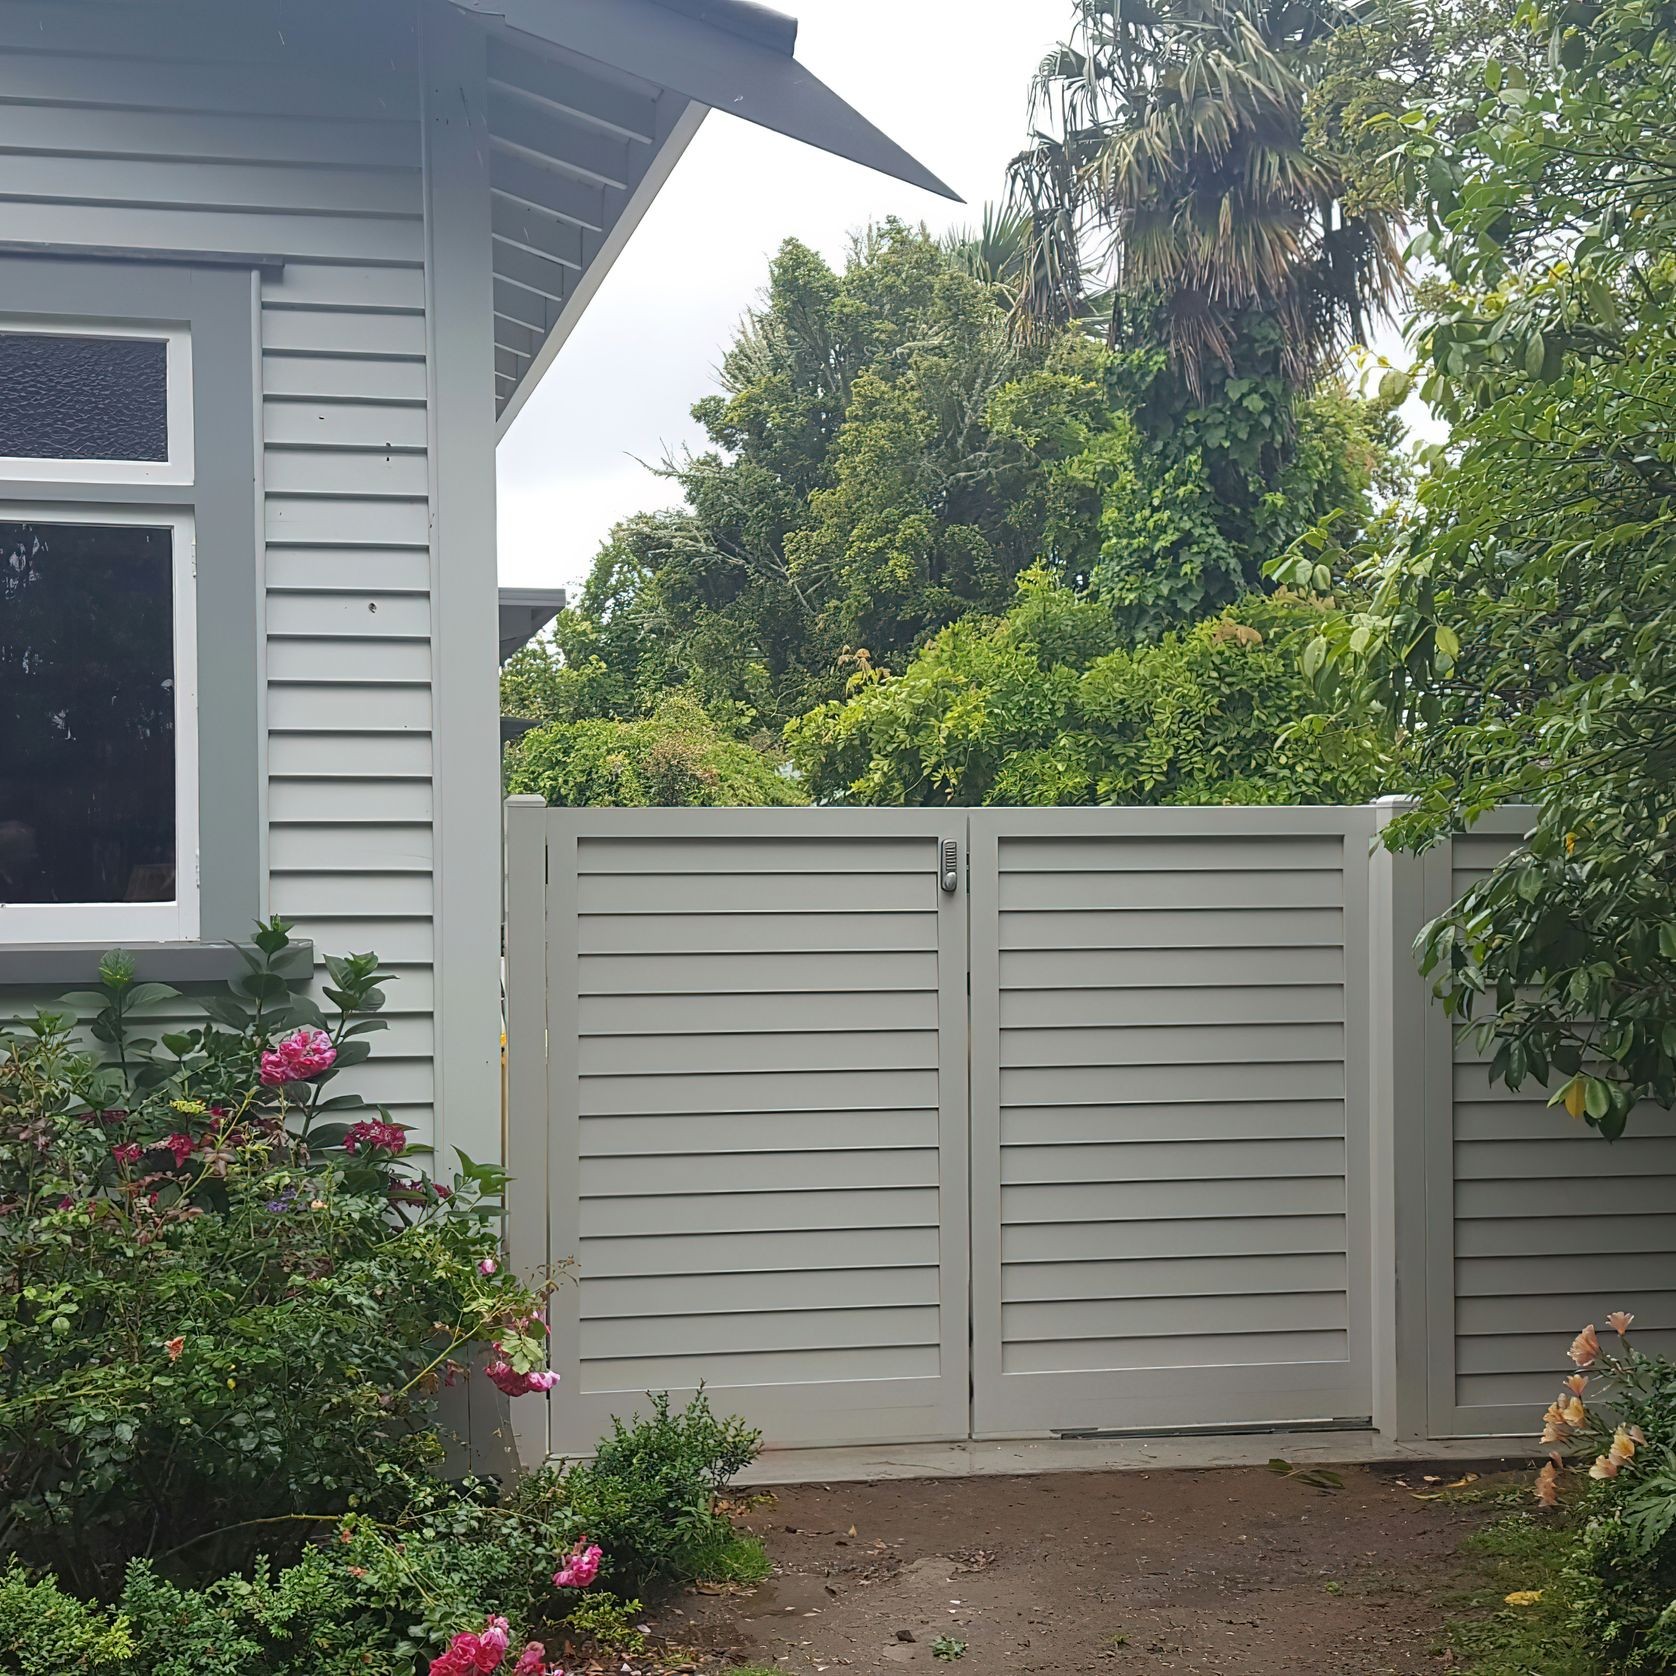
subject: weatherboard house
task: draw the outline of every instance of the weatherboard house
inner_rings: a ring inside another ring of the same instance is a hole
[[[6,1014],[88,979],[100,951],[120,942],[161,979],[214,979],[257,916],[283,913],[324,952],[374,948],[399,974],[391,1033],[361,1084],[405,1123],[489,1156],[499,1136],[500,800],[496,659],[552,613],[554,596],[496,596],[494,451],[707,113],[716,108],[939,192],[942,184],[795,61],[793,20],[742,0],[0,0],[0,1001]]]

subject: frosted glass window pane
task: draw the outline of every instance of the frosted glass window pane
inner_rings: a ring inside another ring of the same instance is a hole
[[[0,457],[76,460],[167,461],[167,347],[164,341],[125,337],[95,337],[0,331]]]
[[[0,522],[0,903],[162,902],[175,899],[176,833],[172,532],[166,528]]]

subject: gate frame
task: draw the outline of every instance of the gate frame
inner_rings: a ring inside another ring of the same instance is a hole
[[[504,1153],[511,1176],[507,1201],[508,1249],[519,1276],[538,1285],[577,1248],[580,1192],[579,1036],[553,1013],[578,993],[578,956],[572,934],[578,917],[577,849],[580,836],[645,835],[649,818],[677,836],[700,829],[736,837],[794,837],[805,828],[824,838],[853,825],[858,835],[924,838],[937,918],[938,1010],[939,1399],[932,1402],[855,1409],[861,1424],[807,1427],[807,1392],[821,1387],[792,1386],[752,1403],[753,1418],[803,1420],[806,1433],[785,1446],[830,1446],[962,1441],[970,1436],[969,1013],[969,929],[963,854],[961,888],[951,893],[935,889],[942,842],[956,832],[965,841],[965,811],[789,808],[548,809],[539,796],[506,799],[506,957],[508,1064]],[[581,1381],[579,1291],[573,1277],[560,1275],[548,1306],[549,1362],[561,1379],[551,1398],[512,1405],[520,1460],[532,1465],[567,1452],[552,1406],[573,1394]],[[539,1057],[527,1044],[544,1042]]]

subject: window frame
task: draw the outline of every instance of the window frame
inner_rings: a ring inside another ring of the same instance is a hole
[[[151,902],[0,902],[0,943],[71,942],[185,942],[197,937],[199,926],[198,732],[196,554],[194,518],[188,509],[67,501],[38,504],[11,502],[0,495],[0,522],[171,530],[171,608],[174,708],[176,892],[173,899]]]
[[[162,341],[165,346],[165,409],[169,456],[163,461],[0,455],[0,483],[14,481],[57,484],[158,484],[186,486],[194,482],[194,440],[191,330],[180,323],[135,321],[64,316],[58,317],[0,312],[0,334]]]
[[[243,970],[232,944],[248,941],[253,922],[269,912],[267,886],[261,335],[264,262],[112,252],[0,252],[0,311],[7,320],[154,336],[167,328],[189,339],[190,360],[179,363],[192,408],[191,470],[186,482],[51,479],[48,461],[26,460],[0,476],[0,511],[27,505],[42,522],[85,520],[91,507],[109,507],[131,522],[190,516],[198,560],[191,593],[197,632],[192,668],[196,764],[176,745],[180,773],[195,765],[196,834],[182,837],[178,871],[190,878],[190,850],[196,850],[197,924],[151,940],[114,934],[110,918],[74,925],[47,903],[40,939],[0,928],[0,986],[89,978],[100,953],[119,942],[139,953],[149,974],[175,981],[198,981]],[[102,914],[147,904],[96,905]]]

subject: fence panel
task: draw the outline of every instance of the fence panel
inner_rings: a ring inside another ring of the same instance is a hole
[[[1547,1106],[1548,1092],[1530,1086],[1516,1094],[1488,1079],[1485,1055],[1456,1033],[1435,1003],[1426,1010],[1423,1101],[1427,1165],[1430,1436],[1530,1434],[1566,1371],[1565,1347],[1581,1326],[1619,1307],[1636,1313],[1635,1341],[1649,1350],[1676,1355],[1676,1116],[1645,1105],[1632,1114],[1628,1135],[1610,1146],[1588,1127]],[[1471,833],[1423,857],[1427,915],[1436,914],[1510,850],[1528,823],[1528,811],[1508,809],[1486,816]]]
[[[939,888],[939,818],[919,811],[675,810],[551,811],[547,818],[550,963],[547,982],[553,1253],[576,1260],[576,1283],[555,1297],[553,1450],[580,1453],[650,1391],[708,1389],[780,1445],[945,1439],[966,1435],[967,1407],[965,902]]]
[[[1366,1424],[1372,1410],[1367,1220],[1366,901],[1369,809],[980,810],[972,814],[974,1427],[977,1436],[1337,1419]]]

